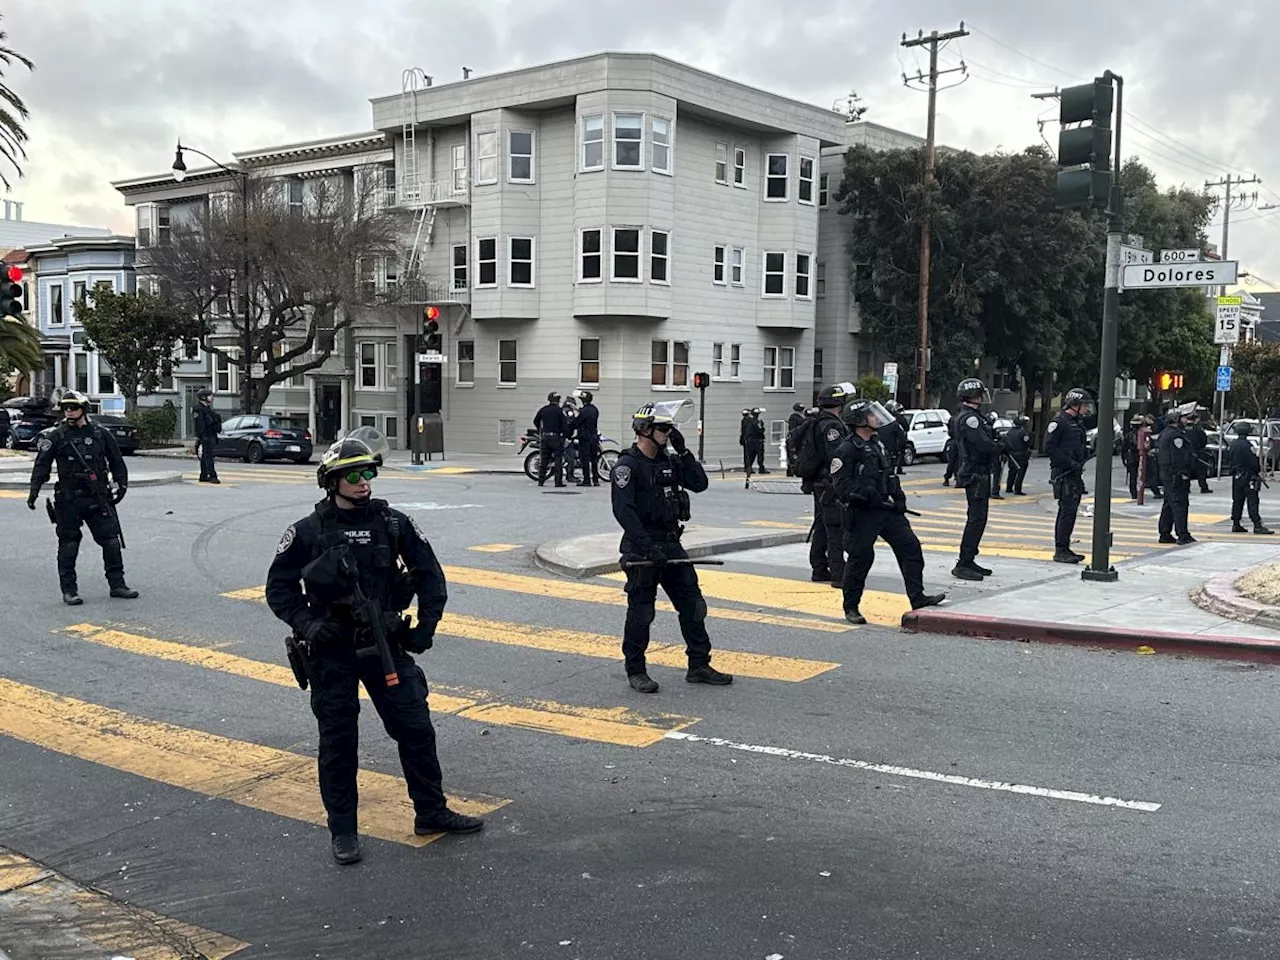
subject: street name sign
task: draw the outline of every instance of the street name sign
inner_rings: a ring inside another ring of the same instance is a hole
[[[1195,249],[1167,249],[1161,251],[1160,258],[1160,263],[1164,264],[1197,262],[1202,260],[1202,255],[1200,251]]]
[[[1238,342],[1240,337],[1240,323],[1242,307],[1242,297],[1236,296],[1222,296],[1217,298],[1216,324],[1214,342],[1220,344],[1233,344]]]
[[[1122,265],[1135,264],[1149,264],[1153,262],[1154,255],[1151,251],[1136,247],[1125,245],[1121,245],[1120,250],[1120,261]]]
[[[1130,264],[1123,266],[1121,288],[1126,289],[1193,287],[1235,284],[1238,278],[1238,261],[1207,261],[1173,265]]]

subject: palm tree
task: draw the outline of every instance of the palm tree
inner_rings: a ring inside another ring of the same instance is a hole
[[[0,322],[0,366],[7,364],[19,371],[28,372],[39,370],[44,364],[39,332],[19,319],[3,318]]]
[[[10,165],[22,176],[21,160],[27,159],[23,144],[29,139],[21,123],[30,115],[24,101],[2,79],[6,68],[12,66],[15,61],[25,66],[29,70],[34,68],[31,60],[7,46],[7,33],[0,29],[0,159]],[[11,184],[0,166],[0,181],[7,190],[11,188]]]

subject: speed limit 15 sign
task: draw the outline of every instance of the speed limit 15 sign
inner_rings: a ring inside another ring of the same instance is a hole
[[[1237,296],[1225,296],[1217,298],[1216,326],[1214,342],[1219,344],[1230,343],[1238,343],[1240,336],[1240,326],[1242,298]]]

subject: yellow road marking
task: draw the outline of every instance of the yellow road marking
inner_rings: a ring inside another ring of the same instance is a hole
[[[250,476],[225,472],[219,472],[219,479],[222,484],[205,484],[205,486],[232,486],[243,483],[258,483],[274,485],[298,485],[305,482],[301,479],[297,480],[287,480],[268,477]],[[198,483],[198,474],[183,474],[182,479],[187,482]],[[230,478],[235,483],[228,483],[226,478]]]
[[[0,678],[0,733],[66,755],[204,795],[293,819],[325,826],[327,820],[315,781],[315,758],[143,718]],[[439,836],[417,837],[412,832],[414,813],[401,777],[361,770],[358,775],[361,829],[365,835],[412,846],[423,846]],[[507,805],[509,799],[450,797],[451,808],[470,814],[485,814]]]
[[[622,707],[602,708],[571,705],[548,700],[503,698],[484,690],[433,684],[428,702],[434,712],[455,715],[481,723],[525,729],[626,746],[646,747],[659,742],[667,731],[683,729],[697,723],[699,718],[669,714],[648,717]],[[64,633],[106,646],[140,655],[195,666],[295,689],[296,683],[290,668],[208,649],[100,627],[86,623],[66,627]],[[367,693],[361,688],[360,698],[368,700]]]
[[[619,637],[526,624],[490,620],[466,615],[445,613],[436,631],[442,635],[617,661],[621,658]],[[713,655],[716,665],[729,672],[756,678],[790,682],[802,682],[838,667],[838,663],[789,657],[749,653],[716,648]],[[645,655],[649,663],[679,668],[688,666],[684,645],[652,642]],[[264,587],[255,587],[224,593],[224,597],[260,602],[264,600]],[[625,605],[625,596],[609,587],[595,587],[611,596],[622,597]],[[828,585],[818,585],[837,595]]]
[[[1229,515],[1196,513],[1190,513],[1187,520],[1191,523],[1207,524],[1211,525],[1228,521],[1230,519]]]
[[[9,490],[0,490],[0,498],[7,499],[20,499],[25,500],[29,495],[27,491]]]
[[[805,525],[782,521],[762,520],[749,520],[743,522],[743,525],[769,528],[792,529],[808,530],[812,524]]]
[[[483,544],[466,548],[471,551],[486,553],[496,553],[507,552],[519,549],[520,545],[500,543],[495,543],[491,544]]]
[[[0,847],[0,895],[4,896],[7,914],[23,918],[23,946],[39,949],[40,944],[65,943],[73,937],[76,956],[99,955],[100,950],[141,960],[182,960],[196,956],[213,960],[222,960],[250,946],[243,942],[115,900],[107,894],[80,884],[13,851]]]

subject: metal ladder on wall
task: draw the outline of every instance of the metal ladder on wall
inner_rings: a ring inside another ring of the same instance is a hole
[[[416,134],[417,100],[419,91],[431,85],[431,80],[421,68],[414,67],[405,70],[402,75],[402,163],[397,177],[401,203],[419,205],[414,218],[413,239],[405,258],[404,268],[399,275],[406,280],[415,279],[422,260],[423,246],[430,244],[433,236],[436,210],[431,197],[423,195],[423,184],[419,176],[418,155],[416,148]]]

